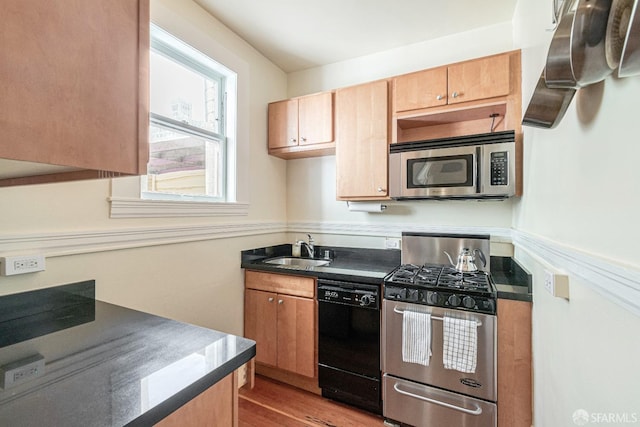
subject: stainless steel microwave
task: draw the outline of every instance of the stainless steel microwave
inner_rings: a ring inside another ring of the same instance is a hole
[[[395,144],[390,147],[389,180],[390,198],[397,199],[465,198],[472,199],[495,198],[499,199],[514,196],[516,187],[515,150],[515,131],[505,131],[484,134],[416,142]]]

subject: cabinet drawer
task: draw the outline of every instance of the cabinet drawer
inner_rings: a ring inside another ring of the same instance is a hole
[[[246,288],[279,293],[310,298],[315,298],[316,279],[311,277],[305,277],[248,270],[245,273],[245,286]]]

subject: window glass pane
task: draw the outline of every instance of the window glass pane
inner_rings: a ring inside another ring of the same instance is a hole
[[[219,120],[220,92],[219,81],[205,78],[201,74],[194,71],[157,53],[152,51],[150,55],[150,94],[151,112],[220,134]]]
[[[154,124],[150,128],[150,153],[145,192],[166,193],[193,196],[222,197],[223,182],[221,182],[224,175],[222,171],[223,150],[222,144],[218,141],[176,132]]]

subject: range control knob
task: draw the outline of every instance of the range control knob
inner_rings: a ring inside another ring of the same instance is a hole
[[[450,306],[456,307],[460,305],[461,301],[461,298],[457,295],[453,294],[448,298],[448,302]]]
[[[476,305],[476,301],[470,296],[465,296],[462,301],[464,307],[470,309],[475,307]]]
[[[369,295],[363,295],[360,300],[360,306],[364,306],[364,307],[368,306],[373,303],[373,298]]]
[[[440,306],[444,303],[444,296],[441,294],[437,292],[429,292],[428,297],[428,303],[431,304],[435,305]]]

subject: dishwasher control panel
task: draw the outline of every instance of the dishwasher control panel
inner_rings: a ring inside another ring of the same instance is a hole
[[[378,286],[372,285],[360,284],[348,282],[328,281],[318,281],[317,301],[358,306],[363,307],[377,309],[379,308],[379,297],[378,299],[379,290]]]

